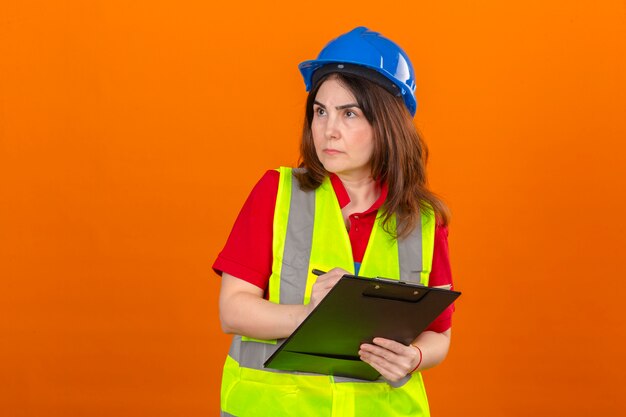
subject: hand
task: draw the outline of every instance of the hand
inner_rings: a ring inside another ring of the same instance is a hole
[[[308,306],[308,312],[312,311],[330,291],[343,275],[351,273],[341,268],[333,268],[333,269],[324,274],[319,276],[313,286],[310,299]]]
[[[405,345],[388,339],[378,337],[373,339],[373,344],[361,344],[359,353],[360,359],[369,364],[388,380],[394,382],[403,378],[413,370],[420,360],[420,354],[415,347]]]

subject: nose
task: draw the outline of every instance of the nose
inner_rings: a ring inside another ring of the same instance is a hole
[[[338,117],[334,114],[329,114],[327,120],[325,128],[325,135],[327,139],[338,139],[340,136],[340,130],[338,124]]]

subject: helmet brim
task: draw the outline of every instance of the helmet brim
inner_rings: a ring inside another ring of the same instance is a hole
[[[413,117],[415,115],[417,104],[414,92],[405,84],[401,82],[395,77],[383,68],[365,64],[361,62],[356,62],[347,60],[317,59],[315,60],[309,60],[301,62],[298,67],[304,79],[306,91],[310,91],[313,86],[313,74],[322,67],[334,64],[347,64],[367,68],[381,74],[390,82],[397,87],[399,92],[403,99],[407,108]],[[343,72],[339,68],[334,72]],[[354,72],[350,72],[356,75],[360,75]]]

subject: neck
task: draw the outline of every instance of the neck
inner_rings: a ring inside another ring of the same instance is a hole
[[[376,182],[371,176],[356,178],[352,178],[339,176],[350,198],[350,203],[345,207],[348,213],[365,211],[371,207],[379,196],[380,192]]]

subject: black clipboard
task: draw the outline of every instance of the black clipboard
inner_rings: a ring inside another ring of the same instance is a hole
[[[380,374],[368,364],[360,360],[358,354],[359,346],[365,342],[371,342],[374,337],[384,337],[408,345],[440,314],[462,294],[460,292],[434,287],[427,287],[395,280],[380,278],[366,278],[349,275],[344,275],[325,297],[301,324],[265,362],[264,367],[281,370],[308,372],[370,380],[376,380]]]

